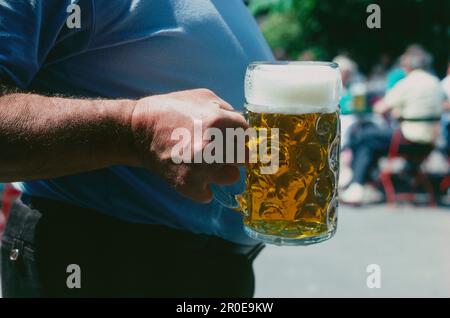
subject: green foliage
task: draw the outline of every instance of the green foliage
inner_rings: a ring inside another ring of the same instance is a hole
[[[412,43],[420,43],[435,56],[435,66],[440,72],[444,69],[450,55],[450,0],[305,0],[252,0],[249,7],[255,15],[261,17],[261,28],[271,47],[285,50],[292,58],[296,58],[299,53],[306,50],[315,51],[321,59],[329,59],[341,52],[347,52],[359,63],[363,70],[367,70],[378,61],[381,54],[388,54],[392,57],[396,57],[402,53],[406,46]],[[366,25],[366,20],[369,15],[366,11],[367,6],[372,3],[378,3],[381,8],[381,29],[369,29]]]
[[[296,18],[292,13],[288,12],[276,12],[271,14],[261,23],[261,27],[262,31],[270,46],[274,48],[282,48],[287,51],[292,52],[296,50],[297,46],[296,41],[302,37],[301,34],[300,24]]]
[[[275,13],[276,12],[285,12],[293,9],[294,7],[294,2],[297,0],[259,0],[257,1],[251,1],[249,7],[252,13],[256,15],[267,12]]]

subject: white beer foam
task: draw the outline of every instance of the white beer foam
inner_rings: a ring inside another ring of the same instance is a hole
[[[342,89],[341,75],[339,69],[336,65],[332,66],[328,63],[324,63],[306,62],[307,63],[294,63],[290,64],[284,63],[276,64],[256,64],[253,70],[247,72],[245,83],[245,94],[247,105],[247,109],[254,112],[263,113],[303,114],[310,113],[328,113],[337,111]]]

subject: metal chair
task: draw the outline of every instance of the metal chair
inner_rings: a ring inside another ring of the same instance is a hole
[[[394,131],[391,141],[387,159],[387,164],[380,170],[380,179],[386,195],[386,199],[389,204],[395,205],[399,201],[417,202],[417,195],[416,191],[421,185],[429,197],[428,204],[430,206],[435,206],[436,202],[435,195],[432,184],[427,176],[422,170],[421,166],[424,161],[429,155],[434,148],[432,144],[425,144],[413,143],[405,139],[399,128]],[[410,190],[405,192],[397,192],[394,186],[392,177],[397,174],[393,168],[394,159],[403,158],[408,162],[409,168],[409,176],[412,178],[411,183],[412,186]]]

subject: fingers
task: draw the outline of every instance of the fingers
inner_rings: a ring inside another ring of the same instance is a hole
[[[247,129],[249,126],[246,120],[243,115],[239,112],[235,111],[224,111],[225,120],[226,120],[230,123],[230,127],[228,128],[240,128]]]
[[[234,111],[234,108],[229,104],[223,100],[219,98],[218,99],[217,97],[218,101],[214,101],[213,103],[218,105],[219,107],[220,108],[227,111]]]
[[[228,185],[233,184],[239,181],[240,175],[239,168],[231,165],[209,165],[203,167],[196,171],[192,171],[189,180],[187,183],[177,187],[177,190],[183,195],[199,203],[208,203],[212,201],[213,194],[209,184]]]
[[[225,135],[227,128],[235,129],[240,128],[246,130],[249,126],[244,116],[237,112],[219,109],[217,113],[211,119],[206,128],[212,127],[221,129]]]
[[[221,98],[215,94],[211,91],[208,91],[208,93],[213,99],[213,103],[218,105],[221,109],[229,111],[234,111],[234,109],[231,105]]]
[[[195,89],[185,92],[189,92],[195,95],[205,97],[210,100],[212,104],[216,104],[220,109],[231,111],[235,109],[228,103],[224,100],[218,96],[212,91],[208,89],[204,88],[197,88],[199,89]]]
[[[241,157],[245,150],[245,135],[248,125],[244,117],[228,103],[206,88],[186,91],[171,93],[170,104],[181,116],[178,125],[185,127],[192,132],[195,140],[195,125],[193,130],[190,120],[201,121],[203,133],[210,128],[219,128],[210,131],[214,133],[209,141],[205,136],[202,144],[194,151],[203,151],[208,144],[216,142],[205,151],[213,160],[209,159],[200,164],[189,161],[184,167],[172,166],[174,173],[166,178],[183,195],[197,202],[204,203],[211,202],[213,195],[209,184],[228,185],[235,183],[239,180],[239,168],[234,164],[222,164],[222,162],[231,162],[242,163]],[[226,150],[229,150],[228,154],[232,159],[228,158]],[[228,139],[228,133],[233,134]],[[217,138],[222,138],[221,142]]]
[[[247,123],[245,119],[241,113],[233,108],[230,104],[218,96],[212,91],[207,89],[197,89],[192,91],[196,93],[206,97],[211,100],[211,103],[217,105],[223,112],[220,114],[225,118],[222,118],[230,123],[234,123],[229,127],[232,128],[240,127],[244,128],[248,127]]]

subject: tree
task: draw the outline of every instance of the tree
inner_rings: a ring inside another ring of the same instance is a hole
[[[358,62],[362,70],[367,71],[377,62],[381,54],[387,54],[393,57],[398,57],[404,50],[407,45],[414,43],[422,44],[435,58],[435,67],[441,76],[450,56],[450,1],[446,0],[339,0],[251,0],[249,6],[252,11],[259,19],[263,33],[272,47],[284,49],[293,59],[303,50],[314,50],[320,59],[329,59],[341,52],[346,52]],[[369,29],[366,24],[366,20],[369,14],[365,10],[370,3],[377,3],[381,8],[381,29]]]

